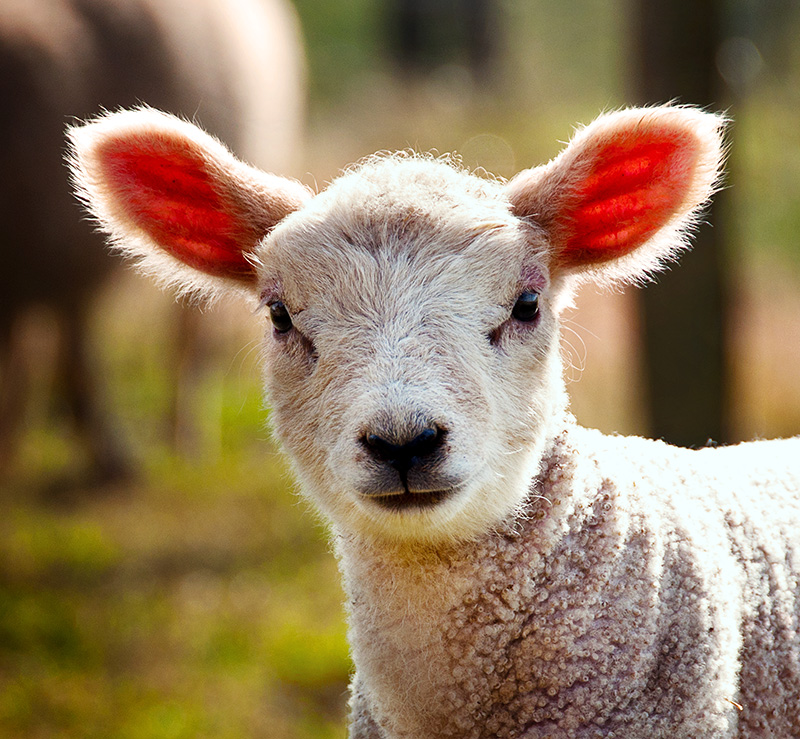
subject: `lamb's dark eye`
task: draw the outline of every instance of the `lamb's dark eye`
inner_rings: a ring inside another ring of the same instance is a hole
[[[523,322],[531,322],[538,316],[539,310],[538,302],[539,300],[539,294],[536,292],[526,292],[521,293],[512,310],[512,317],[517,320]]]
[[[287,333],[293,326],[291,317],[284,304],[280,300],[269,304],[270,317],[275,330],[279,333]]]

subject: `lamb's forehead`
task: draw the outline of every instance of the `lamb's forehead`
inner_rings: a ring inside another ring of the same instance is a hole
[[[445,160],[409,155],[372,157],[344,174],[276,228],[265,242],[260,258],[265,266],[263,280],[290,280],[293,274],[315,275],[319,286],[338,275],[380,269],[389,273],[393,264],[402,265],[412,262],[419,268],[438,274],[444,269],[492,275],[501,282],[514,279],[514,268],[524,257],[525,241],[524,226],[512,213],[501,182],[475,176]]]
[[[472,174],[451,156],[442,157],[404,152],[392,154],[376,154],[347,169],[329,185],[321,195],[323,200],[344,198],[348,202],[360,194],[375,196],[384,195],[388,204],[398,204],[424,197],[432,209],[442,205],[470,204],[499,199],[504,186],[497,180]]]

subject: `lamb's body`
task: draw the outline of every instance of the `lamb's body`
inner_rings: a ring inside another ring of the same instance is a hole
[[[665,737],[800,736],[800,711],[792,697],[800,694],[800,603],[797,585],[800,562],[800,463],[792,479],[786,477],[786,459],[800,459],[800,439],[690,451],[639,438],[611,437],[576,426],[567,420],[567,429],[556,438],[521,514],[479,540],[441,551],[399,551],[350,539],[338,543],[350,603],[352,639],[359,680],[370,687],[354,697],[356,737]]]
[[[800,561],[800,439],[697,451],[675,449],[658,442],[605,436],[577,427],[568,414],[558,343],[559,314],[576,279],[638,280],[677,253],[684,229],[713,189],[721,157],[720,119],[685,108],[612,113],[580,132],[556,160],[503,183],[482,181],[441,161],[405,156],[370,159],[315,196],[294,183],[246,168],[221,147],[187,125],[150,112],[114,116],[75,131],[76,173],[84,196],[115,241],[149,268],[187,290],[236,284],[268,307],[272,324],[263,351],[275,432],[289,453],[302,489],[331,520],[348,596],[355,665],[352,736],[358,739],[516,738],[747,739],[800,736]]]

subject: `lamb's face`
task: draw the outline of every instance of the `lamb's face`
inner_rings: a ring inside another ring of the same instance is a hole
[[[493,525],[517,507],[526,494],[549,422],[562,403],[555,316],[550,304],[551,286],[538,235],[511,213],[500,186],[456,171],[442,162],[395,158],[376,161],[340,180],[273,231],[260,253],[262,299],[273,318],[266,336],[266,381],[276,431],[292,458],[302,485],[338,525],[365,533],[420,540],[470,536]]]

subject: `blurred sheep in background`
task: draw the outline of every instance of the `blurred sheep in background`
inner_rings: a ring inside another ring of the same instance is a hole
[[[115,267],[71,195],[64,159],[63,131],[68,123],[108,109],[147,103],[200,122],[249,160],[267,169],[285,170],[296,165],[301,136],[304,105],[304,56],[293,9],[283,0],[5,0],[0,6],[0,96],[5,103],[0,123],[0,172],[0,382],[0,471],[10,463],[24,426],[31,375],[43,371],[41,355],[31,351],[31,313],[45,308],[48,329],[58,334],[57,348],[51,351],[53,383],[61,395],[59,407],[69,418],[84,448],[91,479],[106,482],[127,474],[132,461],[112,422],[87,336],[87,322],[99,290]],[[196,351],[199,326],[194,318],[178,317],[175,355],[163,360],[177,367]]]

